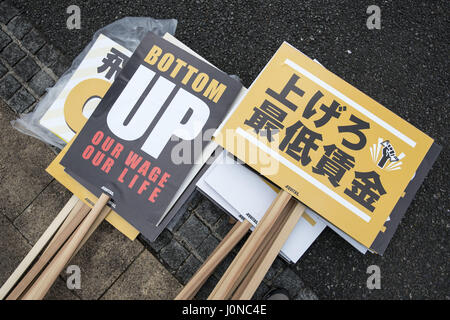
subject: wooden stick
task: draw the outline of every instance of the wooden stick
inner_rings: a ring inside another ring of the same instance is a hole
[[[233,288],[244,268],[250,261],[253,254],[261,244],[269,231],[271,230],[275,222],[282,212],[291,197],[285,190],[279,192],[272,204],[246,242],[230,266],[220,280],[210,295],[208,299],[218,300],[227,298],[231,296]]]
[[[57,230],[60,229],[61,224],[65,221],[67,217],[79,199],[74,195],[73,195],[61,210],[52,222],[25,257],[14,271],[0,289],[0,300],[4,299],[9,292],[29,267],[43,249],[54,235]]]
[[[9,295],[8,294],[7,300],[14,300],[18,299],[50,260],[66,241],[90,210],[89,206],[85,205],[80,199],[78,201],[70,213],[74,216],[66,226],[57,236],[55,236],[51,243],[44,251],[37,261]]]
[[[61,226],[55,234],[54,236],[49,243],[47,247],[43,252],[45,253],[49,248],[50,247],[54,246],[55,241],[59,238],[62,233],[79,213],[84,204],[83,201],[79,200],[70,213],[64,221]]]
[[[253,256],[251,261],[235,285],[236,290],[231,298],[232,300],[236,300],[240,295],[243,290],[243,288],[246,284],[254,271],[256,265],[260,263],[262,257],[267,254],[268,248],[272,246],[278,234],[280,233],[283,226],[286,222],[291,212],[294,208],[295,204],[295,200],[291,199],[286,207],[285,207],[283,212],[277,220],[272,229],[267,235],[264,241]]]
[[[70,260],[74,257],[83,246],[93,233],[98,227],[101,223],[111,211],[111,207],[105,206],[102,210],[102,211],[91,227],[86,235],[80,244]],[[71,216],[69,215],[67,219],[66,219],[58,232],[61,232],[67,225],[71,220]],[[51,245],[52,243],[58,235],[58,233],[57,233],[54,238],[50,244]]]
[[[98,227],[101,223],[111,211],[111,207],[105,206],[102,210],[100,214],[89,229],[87,233],[74,253],[69,261],[74,257],[83,246],[93,233]]]
[[[248,263],[244,267],[244,268],[230,289],[229,294],[223,299],[227,299],[231,298],[231,295],[239,286],[259,257],[263,252],[265,247],[270,246],[276,232],[281,229],[282,225],[284,222],[289,211],[293,209],[294,202],[291,200],[286,206],[280,216],[275,222],[272,228],[265,238],[264,236],[263,242],[252,255]]]
[[[247,300],[251,299],[264,277],[270,267],[275,259],[303,213],[305,210],[305,206],[299,202],[297,202],[293,210],[289,214],[286,221],[282,227],[280,232],[277,234],[271,246],[267,247],[245,279],[241,285],[239,292],[236,293],[234,297],[240,300]]]
[[[70,260],[69,259],[68,264],[83,246],[93,233],[98,227],[101,223],[111,211],[111,207],[105,206],[102,210],[100,214],[97,218],[80,244],[77,248]],[[71,215],[69,215],[67,219],[66,219],[58,232],[63,231],[61,230],[67,226],[67,225],[71,220]],[[57,233],[52,241],[54,241],[58,233]],[[53,244],[52,243],[51,241],[49,245]]]
[[[25,294],[23,297],[24,300],[35,300],[42,299],[48,291],[74,253],[75,252],[93,224],[110,198],[107,194],[102,194],[91,211],[68,240],[41,274],[29,290]]]
[[[195,295],[219,264],[245,235],[251,227],[251,223],[246,220],[242,222],[236,222],[232,229],[227,234],[225,237],[214,250],[208,258],[176,297],[175,300],[186,300],[193,299]]]
[[[243,237],[251,227],[251,223],[246,220],[242,222],[236,222],[234,226],[226,236],[210,255],[201,267],[197,271],[191,279],[177,296],[174,300],[186,300],[193,299],[195,295],[217,266],[229,253]],[[246,269],[240,276],[237,282],[239,283],[254,263],[262,251],[265,242],[252,257],[252,259],[248,265],[246,265]],[[224,246],[228,246],[226,252],[220,249]],[[230,239],[231,236],[235,239]],[[278,223],[281,227],[281,223]]]
[[[68,235],[66,239],[60,242],[63,236],[59,236],[64,232],[68,233],[68,229],[74,231],[75,229],[81,222],[90,210],[89,206],[85,205],[81,200],[74,208],[69,215],[48,245],[48,247],[44,251],[44,255],[51,247],[57,247],[55,253],[58,251],[67,239],[70,234]],[[57,240],[61,243],[58,248],[56,242]],[[81,212],[82,217],[79,216]]]

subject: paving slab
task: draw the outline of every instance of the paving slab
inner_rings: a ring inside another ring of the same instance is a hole
[[[206,300],[214,289],[219,280],[218,278],[213,275],[209,277],[204,284],[200,289],[196,295],[195,298],[197,300]]]
[[[55,156],[45,144],[31,137],[24,135],[13,129],[10,123],[16,117],[0,99],[0,130],[2,138],[0,140],[0,174],[0,213],[6,215],[9,219],[13,219],[25,210],[28,206],[53,179],[45,172],[46,166],[50,163]]]
[[[195,256],[191,254],[177,271],[176,275],[180,281],[184,284],[188,283],[189,281],[196,272],[200,267],[203,263],[195,257]]]
[[[1,79],[0,80],[0,98],[7,100],[12,97],[15,92],[21,87],[21,85],[17,79],[12,75],[11,74],[7,74]],[[5,69],[3,67],[3,73],[5,73]]]
[[[224,213],[223,213],[219,220],[212,226],[212,230],[221,238],[224,238],[232,228],[233,226],[232,222],[231,224],[230,221],[229,216]]]
[[[217,238],[210,234],[202,243],[196,250],[196,251],[203,260],[206,260],[214,250],[219,244],[219,240],[217,240]]]
[[[166,300],[174,298],[183,287],[164,267],[152,254],[145,250],[140,255],[127,270],[114,284],[101,299],[112,300],[120,299],[127,300],[158,300],[162,299]]]
[[[279,276],[274,279],[272,283],[273,287],[277,287],[284,288],[288,291],[291,297],[301,300],[306,299],[311,300],[309,299],[318,300],[314,293],[307,289],[306,290],[302,281],[296,273],[290,268],[286,268]]]
[[[184,243],[193,248],[197,248],[203,241],[207,236],[208,238],[209,230],[195,215],[191,215],[187,220],[180,228],[176,233],[181,238]]]
[[[59,277],[55,282],[45,297],[44,300],[80,300],[80,299],[76,294],[76,289],[72,290],[68,289],[67,286],[66,281]]]
[[[162,231],[162,232],[157,238],[154,242],[150,242],[150,241],[140,234],[137,238],[147,247],[151,250],[157,253],[163,248],[171,242],[173,238],[173,234],[169,231],[166,229]]]
[[[7,28],[13,33],[13,35],[19,39],[22,39],[32,28],[32,26],[27,19],[20,15],[15,17],[7,24]]]
[[[252,298],[252,300],[263,300],[263,299],[268,292],[270,291],[270,287],[268,286],[263,282],[261,282],[254,294]]]
[[[16,112],[20,113],[26,111],[27,108],[32,105],[35,101],[35,99],[29,91],[23,87],[18,91],[17,91],[9,101],[9,103],[15,108],[13,108]]]
[[[0,50],[3,50],[11,41],[11,39],[4,31],[0,30]]]
[[[36,74],[32,77],[28,84],[32,90],[33,90],[40,96],[41,96],[45,93],[47,88],[52,87],[55,83],[55,82],[48,73],[43,70],[41,70]]]
[[[0,214],[0,284],[2,284],[8,279],[10,275],[15,269],[31,248],[31,247],[26,240],[20,233],[4,215]]]
[[[39,66],[36,63],[32,58],[28,57],[27,57],[22,60],[16,65],[15,71],[24,81],[28,81],[35,74],[40,70]]]
[[[4,64],[0,62],[0,77],[1,77],[8,72],[8,70]],[[0,34],[0,44],[2,40],[1,37],[1,32]]]
[[[11,66],[13,66],[25,56],[27,54],[15,43],[10,43],[0,54],[2,58],[6,60],[7,63]]]
[[[38,50],[42,48],[45,43],[45,39],[42,36],[36,29],[32,29],[23,39],[22,43],[25,47],[27,49],[33,54],[35,54]]]
[[[189,254],[189,251],[185,248],[177,241],[173,240],[166,246],[161,250],[160,254],[160,258],[167,264],[169,268],[173,271],[177,270],[184,261],[185,261]]]
[[[131,241],[108,223],[104,221],[72,260],[69,264],[79,266],[81,273],[81,289],[76,291],[78,296],[84,300],[90,300],[99,299],[129,266],[144,249],[143,245],[138,241]],[[68,279],[64,270],[61,275],[64,280]]]
[[[10,5],[9,1],[4,1],[0,3],[0,22],[4,23],[8,23],[11,19],[19,13],[19,10],[18,10],[14,7]]]
[[[210,226],[213,226],[219,219],[223,214],[224,216],[224,211],[219,208],[215,205],[206,197],[202,195],[201,201],[194,211],[204,222]]]
[[[55,180],[53,180],[25,210],[25,211],[14,220],[14,224],[32,245],[34,244],[48,227],[59,212],[64,206],[71,196],[71,193]]]

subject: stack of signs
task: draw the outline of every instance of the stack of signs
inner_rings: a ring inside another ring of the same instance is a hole
[[[252,85],[248,92],[223,126],[215,141],[274,183],[308,206],[332,224],[372,251],[382,254],[385,250],[408,206],[439,153],[440,147],[429,137],[332,73],[310,59],[285,42],[278,50]]]
[[[270,206],[280,189],[259,175],[243,163],[233,158],[231,154],[219,147],[221,152],[217,158],[213,159],[211,165],[204,169],[196,184],[197,188],[208,198],[240,222],[246,220],[250,222],[253,230]],[[360,252],[365,254],[368,249],[315,213],[311,209],[307,208],[281,250],[280,255],[289,262],[296,263],[327,226],[333,230]],[[233,110],[238,106],[239,98],[233,106]],[[237,185],[235,181],[241,181]],[[320,62],[314,59],[316,63]],[[246,92],[247,88],[242,90]]]
[[[149,32],[130,58],[85,125],[71,144],[60,163],[71,176],[98,197],[102,193],[108,194],[112,199],[111,207],[150,240],[154,240],[167,224],[175,212],[167,213],[167,209],[188,176],[192,175],[196,161],[204,156],[202,152],[210,146],[210,137],[225,116],[241,88],[240,83],[186,51]],[[177,157],[180,144],[193,141],[200,151],[193,155],[189,163],[178,161]]]
[[[46,170],[69,190],[86,203],[92,206],[97,197],[71,176],[66,173],[65,169],[60,163],[71,144],[71,140],[81,129],[126,63],[131,55],[131,52],[106,36],[100,34],[78,67],[40,121],[42,125],[68,143],[65,147],[49,166]],[[140,232],[113,210],[105,219],[133,241]],[[194,178],[195,170],[191,170],[192,174],[185,182],[179,193],[172,202],[168,210],[176,212],[193,191],[194,186],[189,184]],[[198,55],[172,36],[167,33],[162,37],[177,46],[202,59]],[[206,158],[209,152],[204,151]],[[203,163],[198,163],[199,168]]]

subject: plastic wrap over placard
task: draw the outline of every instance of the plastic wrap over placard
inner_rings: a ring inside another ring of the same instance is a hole
[[[145,17],[125,17],[110,24],[100,29],[94,34],[93,38],[80,54],[74,59],[71,66],[58,80],[53,87],[47,88],[47,92],[43,98],[39,101],[32,112],[21,114],[19,118],[11,122],[14,128],[25,134],[35,137],[45,142],[58,148],[62,149],[69,139],[63,135],[53,130],[49,130],[49,126],[43,126],[41,121],[51,106],[53,108],[58,99],[65,98],[63,90],[68,90],[74,75],[87,56],[96,42],[102,38],[107,39],[131,54],[137,47],[146,34],[150,31],[162,37],[166,33],[173,35],[176,29],[177,23],[177,19],[169,19],[161,20]],[[71,123],[65,123],[64,113],[62,117],[60,109],[60,116],[54,116],[53,123],[54,127],[69,125]],[[111,76],[105,71],[105,76],[111,84],[115,76]]]

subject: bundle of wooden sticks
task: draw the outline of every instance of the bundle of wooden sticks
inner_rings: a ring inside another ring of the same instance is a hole
[[[213,300],[222,300],[226,299],[239,300],[251,299],[285,242],[305,210],[305,206],[293,198],[286,191],[280,191],[278,195],[239,252],[210,295],[208,299]],[[180,300],[193,299],[195,295],[215,269],[250,229],[251,225],[247,220],[236,224],[212,253],[175,299]]]
[[[34,300],[43,299],[46,294],[61,272],[71,259],[79,250],[108,214],[111,210],[106,205],[110,198],[103,193],[92,209],[73,195],[19,265],[0,289],[0,299],[13,300]]]
[[[6,282],[0,289],[0,299],[13,300],[32,300],[43,299],[60,273],[109,213],[111,209],[105,205],[111,199],[103,193],[92,209],[75,196],[70,199]],[[286,191],[280,191],[268,210],[214,289],[208,298],[213,300],[224,299],[243,300],[251,298],[278,254],[290,234],[305,210],[305,206],[293,198]],[[192,299],[215,269],[250,229],[251,225],[248,221],[237,222],[176,298],[178,300]]]

